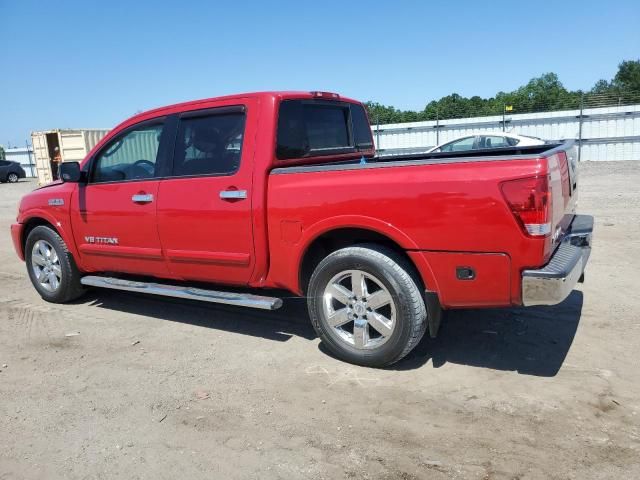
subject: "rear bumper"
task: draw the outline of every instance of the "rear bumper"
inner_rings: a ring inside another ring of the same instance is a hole
[[[562,302],[570,293],[581,278],[590,255],[594,220],[592,216],[584,215],[576,215],[566,235],[546,266],[540,269],[522,271],[522,302],[524,306],[543,305],[553,305]]]
[[[11,235],[15,251],[20,259],[24,261],[24,253],[22,247],[22,235],[24,224],[19,223],[15,223],[11,225]]]

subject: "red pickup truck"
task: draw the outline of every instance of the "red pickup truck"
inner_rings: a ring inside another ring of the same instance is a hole
[[[114,128],[80,163],[61,164],[61,181],[36,190],[22,198],[16,223],[11,226],[12,239],[36,290],[48,302],[68,302],[80,296],[86,287],[101,287],[266,309],[277,309],[283,301],[267,293],[284,289],[307,298],[310,318],[323,343],[339,358],[362,365],[385,366],[402,359],[420,340],[427,328],[435,337],[443,309],[545,305],[562,302],[581,278],[590,252],[593,217],[575,214],[578,180],[575,150],[571,143],[377,158],[365,108],[362,103],[328,92],[269,92],[229,96],[173,105],[139,114]],[[265,289],[266,296],[247,293],[247,289]]]

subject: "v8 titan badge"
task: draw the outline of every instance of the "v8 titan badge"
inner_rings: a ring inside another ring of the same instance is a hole
[[[87,243],[94,244],[113,245],[117,245],[119,244],[118,239],[117,237],[101,237],[89,236],[85,236],[85,240]]]

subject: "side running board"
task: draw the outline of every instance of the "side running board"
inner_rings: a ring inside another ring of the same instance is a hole
[[[97,287],[136,292],[148,294],[172,297],[238,306],[269,310],[275,310],[281,307],[283,303],[282,299],[270,297],[241,293],[226,292],[179,286],[133,281],[109,277],[93,276],[85,276],[80,280],[83,285]]]

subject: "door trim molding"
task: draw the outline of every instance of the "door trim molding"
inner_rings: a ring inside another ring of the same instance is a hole
[[[167,250],[166,252],[168,259],[175,262],[202,263],[241,266],[249,266],[251,257],[250,254],[225,252],[217,252],[186,250]]]
[[[163,257],[161,249],[136,247],[131,247],[91,244],[80,244],[79,249],[82,254],[123,257],[137,257],[145,259],[162,259]]]

